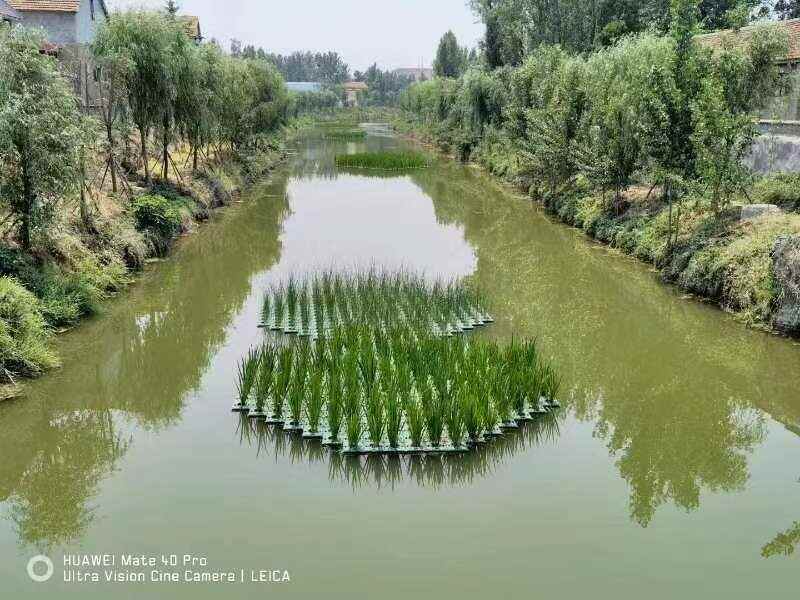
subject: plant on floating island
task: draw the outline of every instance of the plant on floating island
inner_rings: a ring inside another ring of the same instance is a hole
[[[324,136],[326,139],[347,141],[360,140],[366,138],[366,131],[359,129],[343,129],[330,129],[325,132]]]
[[[308,422],[310,434],[317,434],[319,431],[319,426],[324,402],[323,393],[323,382],[324,370],[314,369],[309,377],[306,410],[306,415]]]
[[[327,403],[327,422],[331,443],[338,443],[339,433],[342,425],[344,408],[342,388],[341,373],[338,366],[332,364],[327,377],[327,391],[326,395]]]
[[[335,159],[336,166],[340,168],[352,168],[382,170],[405,170],[425,168],[429,166],[429,162],[426,156],[420,152],[408,151],[383,151],[381,152],[371,152],[337,155]]]
[[[302,410],[307,388],[307,381],[309,362],[308,344],[300,342],[295,345],[297,351],[292,372],[291,384],[288,397],[288,403],[290,415],[290,425],[294,427],[299,427],[302,416]]]
[[[246,408],[254,386],[256,382],[259,366],[260,352],[255,349],[250,349],[247,355],[237,364],[237,382],[238,408]]]
[[[292,379],[292,372],[294,357],[294,349],[289,346],[280,349],[278,353],[278,363],[275,372],[275,382],[273,388],[273,397],[272,418],[279,420],[283,418],[283,409],[288,397]]]
[[[264,416],[264,409],[272,391],[272,387],[274,382],[274,374],[277,358],[277,348],[272,344],[265,344],[260,350],[259,365],[257,379],[255,383],[256,416]]]

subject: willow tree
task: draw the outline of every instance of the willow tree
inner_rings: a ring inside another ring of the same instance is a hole
[[[34,232],[45,230],[59,202],[75,193],[80,179],[80,157],[83,127],[77,103],[69,84],[60,74],[54,59],[39,52],[45,39],[37,31],[20,27],[0,30],[0,198],[19,227],[19,240],[25,250],[31,249]]]
[[[147,182],[151,183],[151,177],[147,145],[153,127],[162,123],[165,104],[171,104],[175,97],[175,89],[172,77],[171,45],[174,40],[175,23],[169,21],[163,14],[143,11],[131,11],[115,14],[100,28],[95,44],[95,51],[99,57],[125,56],[128,61],[124,78],[131,118],[140,133],[141,157]]]
[[[222,53],[216,44],[203,44],[193,55],[188,64],[189,76],[192,85],[185,90],[186,100],[182,109],[180,126],[184,136],[191,145],[191,155],[194,172],[198,167],[198,158],[202,149],[212,142],[219,129],[220,115],[228,108],[221,103],[221,87],[224,75],[224,62]]]

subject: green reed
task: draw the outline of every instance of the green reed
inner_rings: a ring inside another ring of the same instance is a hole
[[[425,168],[430,165],[426,155],[419,152],[409,151],[382,151],[380,152],[367,152],[352,154],[336,155],[335,160],[336,166],[342,168],[351,168],[385,170],[404,170]]]
[[[341,373],[335,365],[337,363],[332,363],[332,368],[327,377],[326,397],[327,401],[327,423],[330,437],[333,442],[337,442],[343,419],[344,408],[342,388]]]
[[[367,135],[366,131],[359,129],[331,129],[325,132],[324,136],[326,139],[346,141],[352,141],[365,139]]]
[[[306,417],[308,421],[309,429],[312,434],[318,434],[322,411],[324,405],[323,386],[324,371],[320,370],[316,370],[311,373],[308,383],[308,389],[306,405]]]
[[[290,413],[291,425],[295,426],[299,426],[302,415],[302,410],[306,393],[306,388],[309,362],[308,349],[308,344],[298,344],[299,348],[293,368],[291,387],[289,391],[288,404]]]
[[[283,408],[287,400],[292,380],[292,371],[294,360],[294,349],[291,347],[282,347],[278,353],[278,367],[275,373],[275,379],[273,395],[273,418],[280,419],[283,417]]]
[[[258,413],[263,413],[266,404],[270,397],[274,380],[274,375],[277,359],[277,348],[272,344],[264,344],[261,349],[259,359],[259,365],[257,377],[255,385],[256,409]]]
[[[237,364],[237,380],[236,384],[239,403],[240,408],[247,405],[254,386],[256,382],[259,368],[260,352],[255,349],[250,349],[247,355]]]
[[[365,394],[364,403],[367,425],[368,436],[371,443],[374,447],[380,446],[386,425],[383,398],[378,387],[374,385],[368,390],[365,385]]]

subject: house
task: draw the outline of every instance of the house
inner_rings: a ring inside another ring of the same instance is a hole
[[[94,64],[88,47],[94,40],[100,25],[108,19],[109,15],[105,0],[0,0],[11,7],[19,17],[18,23],[28,27],[38,27],[44,30],[48,42],[41,51],[58,57],[65,75],[72,80],[75,92],[85,109],[94,106],[99,95],[98,82],[100,75]]]
[[[795,125],[800,119],[800,18],[769,23],[784,34],[788,42],[788,52],[777,60],[781,75],[781,85],[778,93],[757,115],[767,130],[782,129],[787,125]],[[702,46],[717,51],[727,46],[747,46],[752,38],[753,32],[764,23],[744,27],[738,30],[728,30],[696,36],[694,40]]]
[[[416,81],[421,81],[433,79],[434,73],[432,68],[413,67],[411,68],[397,68],[392,72],[396,75],[404,77],[412,78]]]
[[[347,106],[356,107],[359,105],[358,98],[359,94],[368,90],[368,86],[366,83],[358,81],[351,81],[345,83],[343,87],[345,92]]]
[[[201,44],[203,40],[202,31],[200,25],[199,17],[192,15],[182,15],[178,17],[188,37],[196,44]]]
[[[20,14],[13,8],[7,4],[6,0],[0,0],[0,24],[11,24],[19,22],[21,18]]]
[[[107,19],[109,14],[104,0],[6,0],[4,1],[20,15],[22,24],[31,27],[40,27],[44,29],[49,42],[61,47],[90,44],[94,39],[99,25]]]

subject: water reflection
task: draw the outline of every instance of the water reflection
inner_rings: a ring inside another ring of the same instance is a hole
[[[415,173],[411,179],[432,198],[439,222],[460,226],[477,255],[477,269],[472,276],[490,295],[491,309],[499,318],[488,334],[502,338],[518,335],[537,336],[547,352],[555,355],[566,380],[575,387],[567,405],[578,419],[594,423],[595,436],[604,440],[622,478],[630,485],[630,519],[644,527],[651,523],[659,507],[669,502],[686,511],[698,510],[702,491],[733,493],[745,490],[749,477],[748,456],[765,441],[768,429],[764,411],[783,423],[800,423],[800,401],[794,367],[800,364],[799,352],[784,340],[749,331],[714,310],[684,301],[639,265],[623,257],[605,258],[606,249],[583,240],[580,233],[559,225],[542,225],[546,218],[526,200],[509,200],[506,192],[469,169],[442,162],[437,168]]]
[[[237,436],[241,445],[253,449],[256,457],[288,458],[291,463],[327,463],[330,482],[346,483],[354,489],[369,487],[394,489],[400,482],[408,481],[425,488],[466,487],[479,478],[486,477],[514,456],[557,441],[565,415],[563,409],[543,415],[535,420],[521,423],[519,428],[480,446],[471,453],[451,455],[371,455],[361,456],[343,455],[324,446],[317,440],[308,440],[297,434],[286,432],[281,428],[239,415],[236,427]]]
[[[336,173],[333,163],[334,152],[389,148],[399,141],[381,137],[351,144],[309,138],[298,146],[289,200],[285,178],[253,190],[253,204],[244,204],[208,226],[214,230],[187,240],[176,259],[166,262],[110,307],[104,317],[88,323],[59,342],[65,368],[31,386],[28,399],[0,405],[0,496],[21,544],[46,548],[82,539],[100,508],[92,505],[107,477],[135,450],[141,430],[165,432],[183,421],[189,399],[195,391],[212,407],[226,397],[236,359],[257,333],[254,327],[242,332],[231,331],[230,324],[273,272],[309,263],[309,255],[327,267],[335,253],[385,254],[399,263],[410,258],[471,275],[489,294],[492,312],[499,320],[482,334],[504,340],[515,334],[537,337],[543,349],[555,358],[571,389],[564,415],[547,422],[531,423],[466,457],[344,458],[320,446],[244,420],[237,433],[242,445],[262,461],[284,457],[297,464],[325,464],[331,481],[358,489],[369,486],[391,490],[402,484],[435,488],[477,484],[515,456],[559,439],[563,419],[588,423],[615,462],[606,485],[621,477],[629,487],[629,517],[643,527],[651,524],[664,504],[697,511],[703,491],[731,494],[748,488],[751,453],[766,441],[771,418],[800,433],[800,401],[797,377],[800,351],[786,341],[746,330],[715,310],[679,299],[640,266],[584,241],[577,232],[548,222],[527,200],[517,200],[473,170],[447,162],[398,178]],[[764,546],[763,556],[788,556],[798,544],[798,524],[793,524]],[[559,444],[565,465],[580,459],[581,453],[567,442]],[[332,179],[349,186],[352,198],[333,198]],[[228,415],[211,408],[200,420],[215,426]],[[213,361],[229,348],[233,357],[209,377]],[[184,473],[182,483],[206,482],[201,466],[196,473]]]
[[[769,558],[777,556],[782,556],[787,557],[793,555],[797,547],[800,546],[800,521],[794,523],[792,527],[785,531],[777,534],[775,538],[763,546],[761,553],[764,558]]]
[[[111,410],[78,411],[61,415],[55,419],[44,418],[30,423],[39,442],[37,450],[27,461],[17,480],[9,492],[9,516],[14,524],[21,544],[34,546],[41,552],[48,552],[53,546],[63,544],[83,536],[94,517],[94,510],[89,504],[90,499],[95,495],[99,482],[114,471],[118,461],[128,449],[133,439],[118,432]],[[4,459],[19,458],[32,448],[28,444],[4,449]]]
[[[43,549],[81,539],[96,515],[91,503],[101,480],[109,476],[135,441],[135,435],[119,433],[123,429],[162,430],[179,423],[188,395],[199,388],[212,358],[229,336],[226,328],[251,292],[251,276],[270,267],[280,258],[280,228],[288,213],[284,182],[263,185],[254,196],[258,205],[239,207],[207,226],[215,231],[189,238],[179,252],[179,257],[161,264],[156,271],[144,277],[121,301],[109,305],[107,314],[59,340],[64,369],[30,385],[27,398],[0,405],[0,458],[0,502],[6,501],[6,514],[16,526],[20,543]]]

